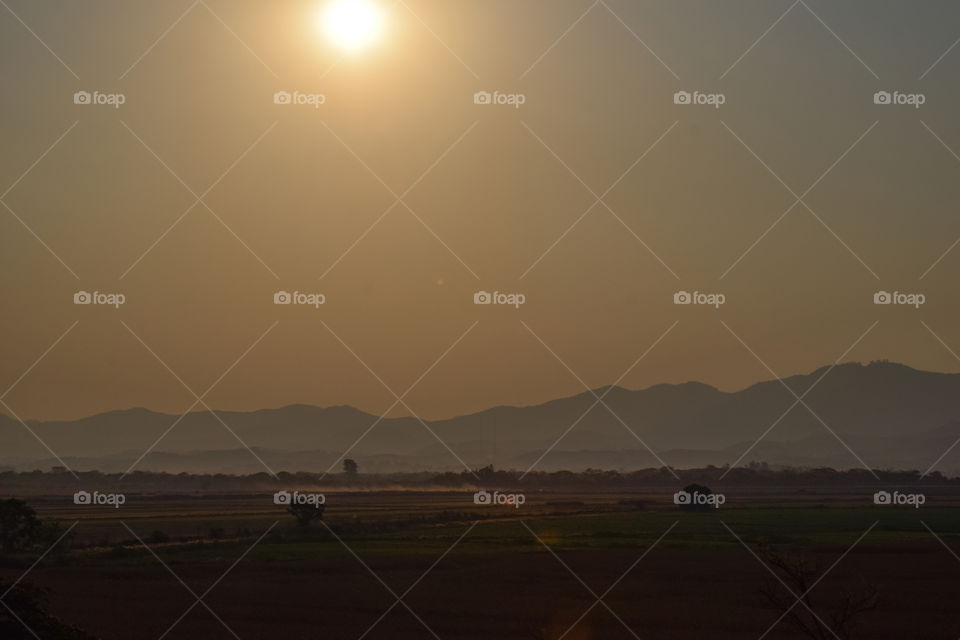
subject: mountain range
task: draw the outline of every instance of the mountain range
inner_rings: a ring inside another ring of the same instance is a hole
[[[886,361],[867,364],[847,363],[819,369],[808,374],[760,382],[739,391],[725,392],[703,383],[663,384],[640,390],[606,387],[532,406],[497,406],[472,414],[421,423],[416,417],[383,418],[346,406],[323,407],[296,405],[250,412],[197,411],[181,417],[140,408],[108,412],[70,421],[27,421],[28,430],[15,418],[0,414],[0,468],[28,471],[61,464],[38,441],[38,437],[73,470],[125,471],[159,439],[152,452],[137,463],[138,470],[204,473],[254,473],[265,470],[259,458],[274,471],[323,471],[336,466],[345,450],[368,472],[454,470],[493,464],[498,468],[553,470],[595,468],[632,469],[666,465],[677,467],[763,462],[774,465],[891,468],[960,472],[960,446],[946,453],[960,437],[960,374],[926,372]]]

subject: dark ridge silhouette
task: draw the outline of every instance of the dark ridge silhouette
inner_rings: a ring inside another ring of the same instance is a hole
[[[348,406],[318,407],[303,404],[248,412],[217,411],[217,415],[272,468],[290,470],[338,469],[345,450],[369,472],[463,469],[444,443],[471,466],[493,463],[502,468],[529,468],[575,422],[579,421],[536,466],[541,469],[638,468],[662,465],[685,467],[734,463],[772,425],[777,424],[742,460],[804,466],[899,468],[928,469],[960,436],[960,374],[925,372],[897,363],[875,362],[868,365],[848,363],[802,375],[760,382],[737,392],[724,392],[703,383],[661,384],[637,391],[609,386],[529,407],[498,406],[472,414],[427,422],[442,444],[414,417],[385,418],[363,439],[359,438],[379,417]],[[178,416],[131,408],[70,421],[30,422],[30,426],[72,468],[124,471],[177,420]],[[210,412],[194,412],[185,417],[136,468],[165,471],[254,473],[264,468]],[[0,436],[6,444],[0,456],[0,467],[29,471],[58,464],[16,420],[0,415]],[[946,472],[960,469],[960,446],[935,467]],[[659,461],[639,442],[638,437],[659,454]]]

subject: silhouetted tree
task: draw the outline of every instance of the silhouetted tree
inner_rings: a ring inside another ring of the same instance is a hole
[[[69,536],[63,536],[64,529],[54,522],[44,522],[38,518],[35,511],[24,501],[12,498],[0,501],[0,554],[13,554],[38,550],[56,553],[63,549],[69,541]],[[61,543],[54,549],[50,549],[59,539]]]
[[[713,495],[713,491],[708,487],[695,483],[690,483],[681,490],[692,497],[696,494],[707,496]],[[706,503],[699,503],[692,501],[686,504],[682,503],[678,505],[680,509],[686,510],[701,511],[710,509],[713,507]]]
[[[25,501],[10,498],[0,502],[0,552],[7,554],[28,550],[35,546],[42,534],[43,524],[34,511]]]
[[[22,585],[17,585],[11,589],[9,585],[0,582],[0,594],[4,594],[4,606],[0,608],[0,638],[7,640],[35,640],[39,637],[45,640],[95,640],[94,637],[74,627],[64,623],[46,611],[42,604],[43,594],[40,590]]]
[[[356,476],[358,473],[358,465],[356,461],[352,459],[344,459],[343,464],[343,469],[346,474],[350,476]]]
[[[309,528],[311,524],[315,521],[321,520],[325,509],[325,504],[293,504],[288,507],[287,511],[296,518],[298,525],[304,529]]]
[[[775,569],[789,589],[778,581],[771,581],[761,588],[761,595],[782,615],[784,620],[805,636],[814,640],[852,640],[856,637],[856,623],[861,614],[876,608],[878,592],[876,587],[863,581],[856,589],[845,591],[831,613],[827,613],[823,607],[814,602],[809,592],[821,573],[820,568],[800,554],[780,554],[767,545],[761,545],[760,556]]]
[[[493,480],[495,476],[494,466],[491,464],[479,469],[475,472],[475,476],[480,479],[481,482],[488,482]],[[466,475],[470,472],[465,472]]]

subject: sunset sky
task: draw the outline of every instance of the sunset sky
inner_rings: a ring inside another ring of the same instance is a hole
[[[327,1],[4,1],[0,5],[0,255],[4,312],[0,318],[0,410],[25,418],[64,419],[137,406],[179,414],[201,396],[215,409],[248,410],[292,404],[351,405],[379,415],[415,384],[393,414],[440,418],[505,404],[533,404],[613,383],[630,388],[697,380],[728,390],[846,360],[889,359],[927,370],[960,372],[957,280],[960,270],[960,145],[960,6],[953,2],[742,1],[550,0],[375,1],[381,27],[366,43],[344,49],[324,23]],[[673,304],[677,291],[724,294],[722,307]],[[77,291],[124,294],[121,307],[73,304]],[[521,307],[473,304],[477,291],[524,294]],[[922,306],[873,304],[876,291],[924,294]],[[324,294],[322,306],[273,304],[277,291]],[[674,104],[677,91],[724,95],[723,105]],[[923,95],[923,105],[875,104],[875,92]],[[75,104],[75,93],[122,94],[123,104]],[[522,94],[522,104],[475,104],[474,93]],[[276,92],[322,97],[322,104],[275,104]]]

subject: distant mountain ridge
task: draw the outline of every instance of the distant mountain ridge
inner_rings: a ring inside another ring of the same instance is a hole
[[[414,417],[383,418],[346,406],[318,407],[304,404],[246,412],[216,411],[219,420],[209,412],[192,412],[170,428],[181,417],[140,408],[108,412],[71,421],[28,421],[29,428],[71,466],[123,471],[168,430],[155,449],[137,468],[168,471],[255,472],[263,468],[244,446],[248,445],[278,470],[324,470],[346,450],[367,470],[462,470],[458,457],[469,465],[526,468],[556,443],[536,468],[636,468],[661,464],[642,444],[651,447],[665,463],[675,466],[733,463],[769,428],[769,432],[743,461],[760,460],[774,464],[847,467],[860,466],[858,456],[870,466],[928,469],[960,436],[960,375],[920,371],[902,364],[879,362],[869,364],[847,363],[777,380],[762,381],[736,392],[724,392],[703,383],[660,384],[639,391],[609,386],[531,406],[498,406],[471,414],[421,423]],[[17,420],[0,414],[0,466],[26,470],[57,463]],[[941,460],[940,469],[960,469],[960,446]]]

